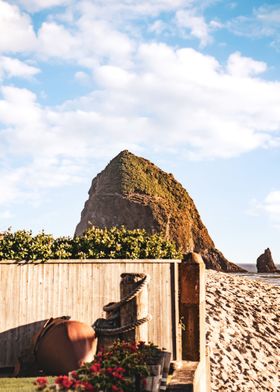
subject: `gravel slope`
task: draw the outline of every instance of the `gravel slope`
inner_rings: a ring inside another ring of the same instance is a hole
[[[263,392],[267,391],[274,392],[280,392],[280,287],[238,276],[207,270],[207,277],[206,300],[207,342],[210,354],[212,386],[213,391]]]

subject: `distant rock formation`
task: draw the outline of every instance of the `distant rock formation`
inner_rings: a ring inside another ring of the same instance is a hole
[[[142,228],[151,233],[160,232],[168,239],[172,241],[186,253],[194,251],[201,254],[205,262],[207,268],[230,272],[245,271],[239,267],[228,261],[215,246],[200,218],[199,214],[192,199],[180,183],[176,181],[172,174],[166,173],[149,161],[139,157],[125,150],[118,155],[108,164],[106,168],[93,179],[89,193],[89,197],[81,214],[81,220],[76,228],[75,235],[81,235],[90,225],[103,228],[123,225],[129,229]]]
[[[268,247],[267,249],[265,249],[264,253],[260,255],[257,259],[257,271],[258,273],[275,272],[280,272],[276,267],[272,257],[271,251]]]

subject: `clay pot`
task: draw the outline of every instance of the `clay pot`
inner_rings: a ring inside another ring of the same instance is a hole
[[[66,374],[70,371],[77,369],[81,366],[83,362],[89,362],[93,360],[96,352],[97,341],[93,328],[84,323],[77,321],[61,319],[51,319],[35,337],[35,342],[34,353],[39,366],[46,372],[49,374]]]

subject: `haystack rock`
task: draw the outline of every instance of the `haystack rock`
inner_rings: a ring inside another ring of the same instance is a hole
[[[104,228],[123,225],[129,229],[142,228],[151,233],[160,232],[168,239],[172,241],[186,253],[193,251],[198,252],[202,255],[207,268],[231,272],[241,271],[241,268],[227,260],[220,251],[216,249],[214,243],[210,237],[207,230],[202,221],[193,201],[187,192],[173,176],[163,171],[146,159],[139,157],[125,150],[118,155],[108,164],[106,168],[93,179],[89,193],[89,197],[81,214],[81,220],[76,228],[75,235],[80,235],[88,228],[92,226]]]
[[[280,271],[278,271],[274,263],[271,252],[269,248],[267,248],[264,252],[264,253],[260,255],[257,259],[257,271],[258,273],[275,272],[280,272]]]

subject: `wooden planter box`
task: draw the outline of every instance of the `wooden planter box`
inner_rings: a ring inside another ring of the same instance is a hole
[[[171,352],[162,351],[158,359],[157,364],[148,365],[150,376],[146,377],[140,384],[140,387],[136,388],[136,392],[159,392],[161,387],[165,389],[167,377],[168,375],[171,357]]]
[[[158,392],[160,388],[161,381],[162,375],[162,367],[159,363],[159,365],[152,365],[148,366],[150,374],[150,376],[149,376],[144,379],[143,386],[143,391],[152,392]]]

